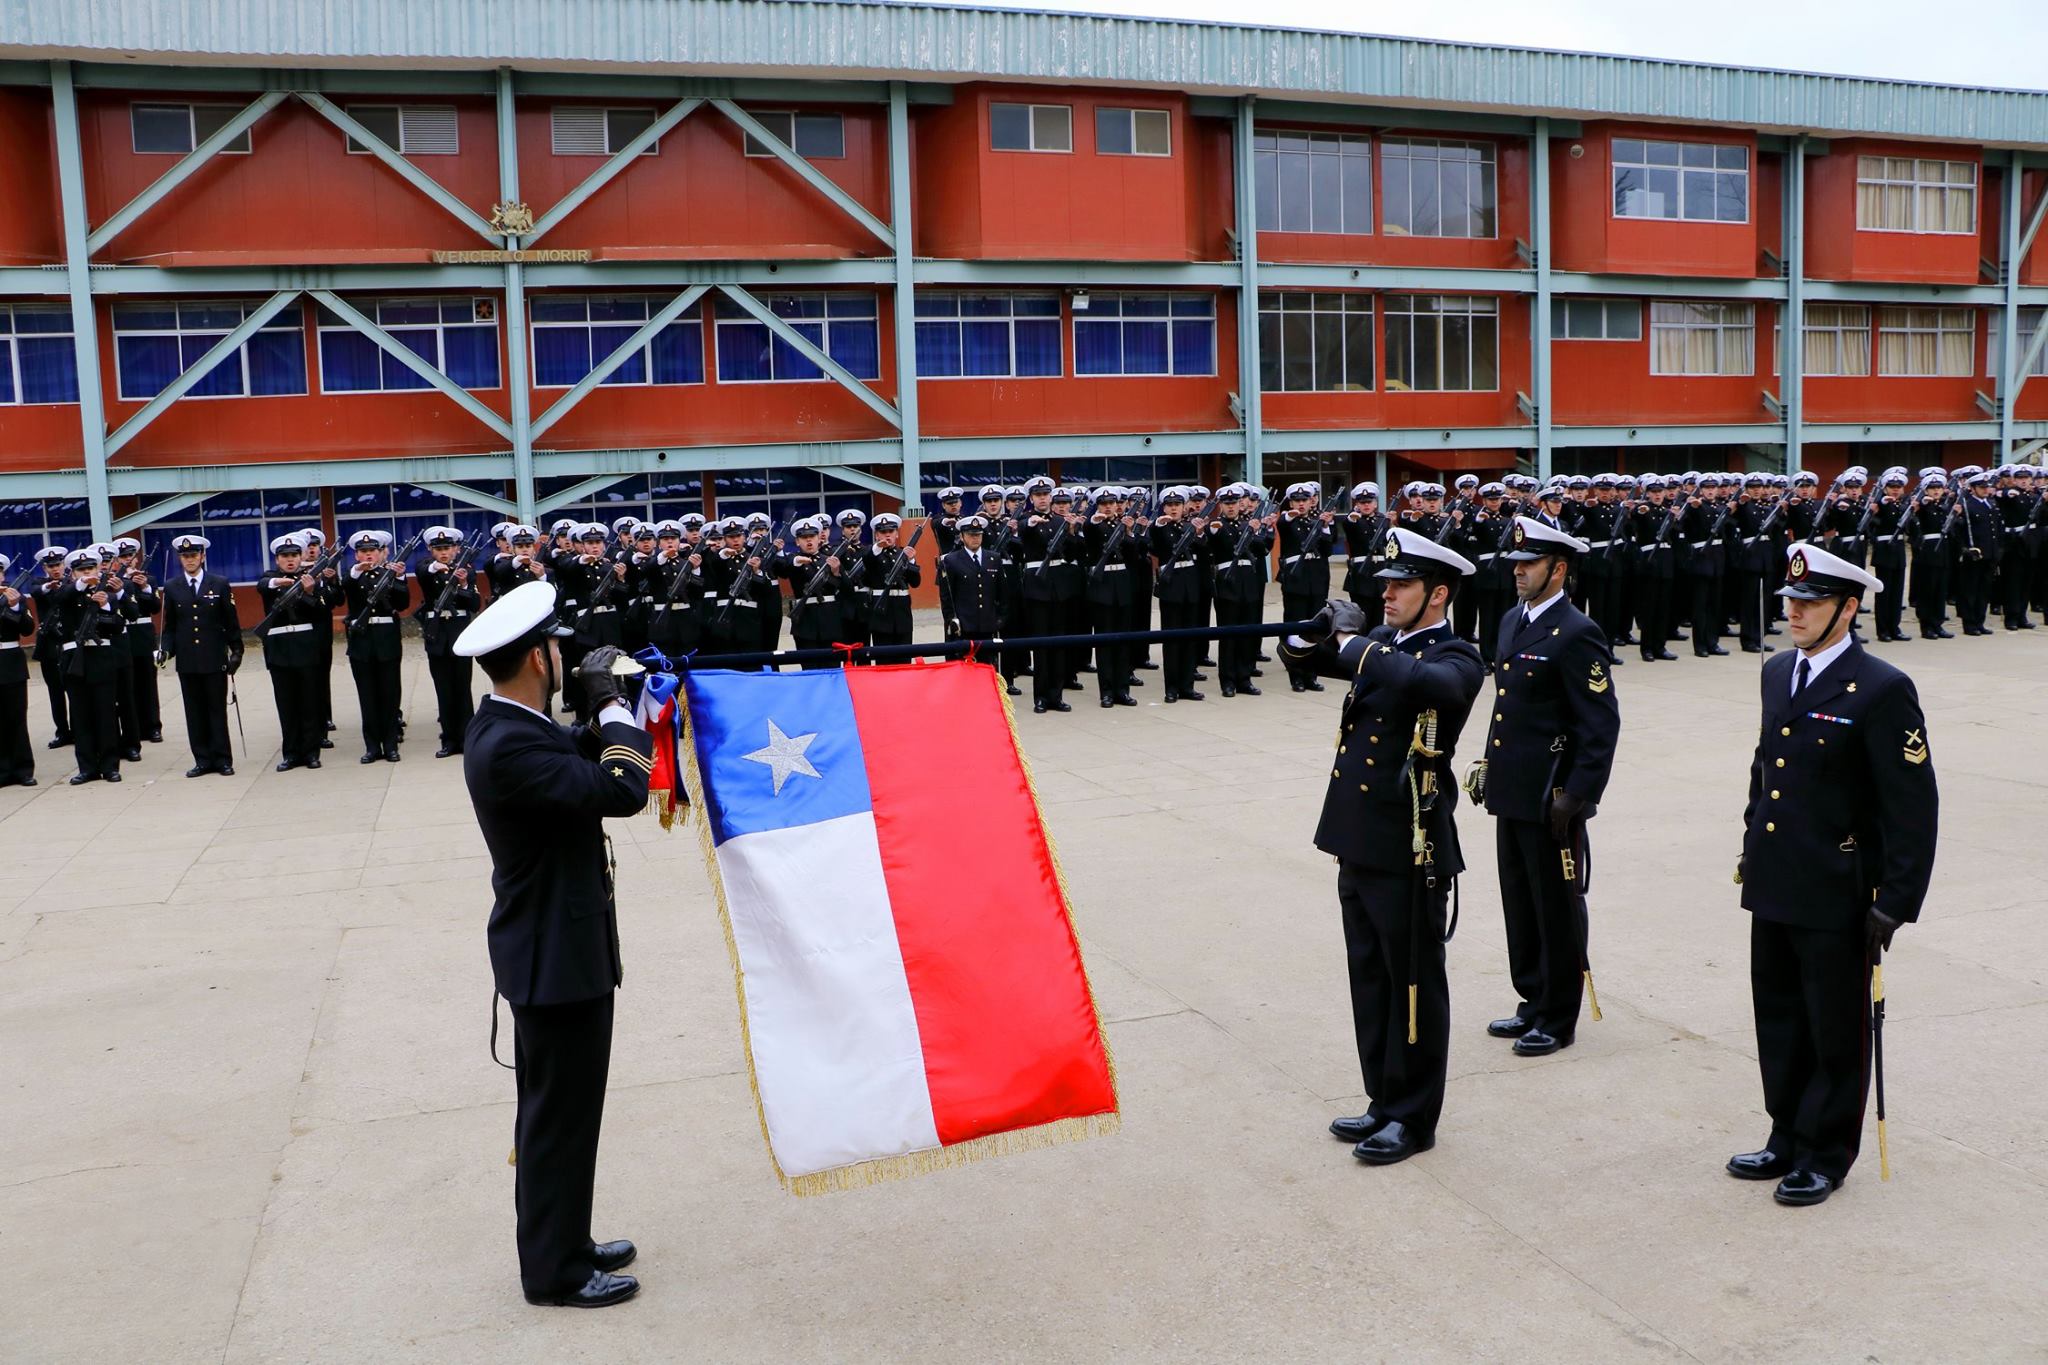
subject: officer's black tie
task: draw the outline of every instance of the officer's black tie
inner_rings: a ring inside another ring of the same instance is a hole
[[[1810,678],[1810,660],[1802,656],[1797,663],[1793,696],[1794,700],[1798,699],[1806,689]]]

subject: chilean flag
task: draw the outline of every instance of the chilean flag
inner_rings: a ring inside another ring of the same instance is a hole
[[[1113,1073],[1061,881],[994,669],[980,663],[955,663],[777,673],[691,672],[685,677],[689,777],[735,963],[752,1077],[771,1156],[785,1185],[800,1194],[843,1188],[990,1154],[1112,1131],[1119,1120]]]

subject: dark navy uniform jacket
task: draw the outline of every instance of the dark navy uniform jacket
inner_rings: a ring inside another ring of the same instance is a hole
[[[647,804],[653,739],[637,726],[622,723],[570,729],[519,706],[488,697],[478,707],[464,737],[464,777],[493,862],[494,903],[487,931],[497,991],[513,1005],[547,1005],[593,999],[611,992],[622,979],[612,873],[602,819],[633,815]]]
[[[1534,823],[1545,818],[1552,791],[1559,788],[1589,804],[1599,802],[1609,777],[1620,728],[1618,702],[1609,668],[1611,650],[1600,629],[1567,599],[1553,601],[1532,624],[1519,602],[1501,618],[1493,670],[1496,694],[1483,758],[1489,762],[1484,793],[1488,813]]]
[[[1762,727],[1751,769],[1742,863],[1742,906],[1767,920],[1812,929],[1849,929],[1861,923],[1870,905],[1899,922],[1917,920],[1934,864],[1938,811],[1936,784],[1925,722],[1913,683],[1903,672],[1852,643],[1793,701],[1790,694],[1796,650],[1771,656],[1762,669]]]
[[[1438,711],[1437,759],[1414,759],[1435,772],[1437,800],[1425,823],[1439,878],[1463,871],[1452,816],[1458,790],[1452,771],[1455,746],[1486,672],[1476,647],[1457,638],[1447,621],[1395,644],[1396,631],[1384,624],[1338,648],[1328,639],[1305,651],[1283,642],[1281,649],[1289,662],[1325,676],[1349,680],[1327,793],[1314,843],[1318,849],[1347,862],[1385,873],[1414,867],[1409,762],[1417,715],[1428,708]]]
[[[226,577],[208,570],[202,572],[197,593],[181,570],[171,576],[160,590],[166,613],[159,647],[175,661],[178,674],[209,674],[225,672],[229,655],[241,652],[240,625],[231,587]]]

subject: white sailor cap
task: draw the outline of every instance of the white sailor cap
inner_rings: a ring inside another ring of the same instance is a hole
[[[1503,483],[1496,481],[1491,481],[1481,485],[1478,490],[1478,494],[1482,499],[1499,498],[1504,497],[1507,489]]]
[[[506,538],[516,523],[508,521],[501,521],[492,525],[489,532],[494,540]]]
[[[653,537],[656,533],[655,523],[637,519],[632,528],[632,537],[636,540]]]
[[[1074,501],[1074,491],[1065,487],[1054,487],[1050,493],[1050,501],[1055,502],[1065,502],[1070,503]]]
[[[304,554],[305,546],[295,533],[289,533],[273,538],[269,544],[270,552],[274,555],[286,553]]]
[[[141,543],[137,538],[123,536],[116,538],[113,542],[113,548],[118,555],[131,555],[140,551]]]
[[[1004,497],[1006,501],[1013,499],[1021,499],[1026,496],[1024,488],[1020,486],[1011,486],[1004,489]]]
[[[958,486],[948,485],[940,490],[939,497],[940,502],[964,499],[964,490]]]
[[[1815,486],[1819,484],[1818,475],[1808,470],[1802,470],[1792,476],[1791,482],[1794,487]]]
[[[361,530],[351,535],[348,540],[348,545],[351,550],[360,550],[374,548],[390,548],[392,541],[391,534],[379,530]]]
[[[68,555],[67,549],[59,545],[46,545],[35,551],[34,558],[38,564],[46,565],[65,562]]]
[[[1188,495],[1184,487],[1176,485],[1165,488],[1160,495],[1159,501],[1161,506],[1173,503],[1184,503],[1188,502]]]
[[[987,484],[982,486],[979,492],[980,499],[984,501],[996,500],[1001,501],[1004,496],[1004,490],[1001,485],[993,484]]]
[[[1400,496],[1406,498],[1418,497],[1427,485],[1419,481],[1412,480],[1401,486]]]
[[[655,524],[653,528],[656,535],[662,538],[680,538],[684,532],[684,527],[681,521],[676,519],[664,519]]]
[[[1394,528],[1387,533],[1383,566],[1374,576],[1379,579],[1414,579],[1429,576],[1445,577],[1471,575],[1476,571],[1473,563],[1457,553],[1425,537],[1403,528]]]
[[[836,522],[839,526],[859,528],[865,524],[867,519],[866,514],[856,508],[849,508],[837,513]]]
[[[613,519],[610,528],[614,533],[626,530],[637,524],[639,519],[636,515],[626,514]]]
[[[1023,482],[1022,489],[1027,495],[1054,489],[1054,482],[1048,475],[1034,475]]]
[[[594,539],[603,540],[607,538],[609,533],[603,524],[596,522],[584,522],[576,525],[571,533],[576,540],[583,541]]]
[[[1852,594],[1866,600],[1883,591],[1884,585],[1878,578],[1854,563],[1814,544],[1798,542],[1788,546],[1784,585],[1777,592],[1778,596],[1811,600]]]
[[[1212,490],[1205,485],[1197,484],[1188,486],[1187,492],[1191,500],[1206,500],[1212,496]]]
[[[1888,487],[1904,487],[1910,482],[1906,469],[1894,466],[1885,470],[1880,477],[1881,485]]]
[[[324,532],[317,527],[305,527],[296,533],[304,539],[308,545],[324,545],[327,539]]]
[[[523,542],[537,542],[540,538],[540,533],[537,527],[525,524],[512,524],[507,533],[508,541],[515,544]]]
[[[579,523],[573,518],[562,517],[551,522],[548,529],[551,536],[573,535],[576,531]]]
[[[1475,475],[1469,473],[1458,476],[1454,482],[1454,486],[1460,490],[1476,487],[1480,484],[1479,478]]]
[[[766,513],[757,511],[744,515],[743,524],[749,530],[767,529],[772,527],[772,520]]]
[[[720,519],[716,524],[714,530],[716,534],[722,537],[740,536],[745,534],[745,521],[739,516],[730,516]]]
[[[822,514],[800,518],[791,524],[791,533],[798,537],[824,534],[827,524]]]
[[[986,531],[988,527],[987,519],[978,515],[969,515],[960,520],[957,528],[960,533],[964,534],[969,533],[980,534]]]
[[[515,645],[535,646],[550,636],[568,637],[575,632],[561,625],[557,618],[557,588],[552,582],[537,580],[523,584],[498,597],[459,634],[453,647],[456,656],[476,657]]]
[[[1284,496],[1288,499],[1311,496],[1311,485],[1301,482],[1297,482],[1287,486]]]
[[[195,534],[184,534],[174,538],[172,542],[173,550],[180,554],[188,552],[203,552],[210,548],[210,542],[206,537]]]
[[[1553,482],[1542,486],[1538,492],[1539,500],[1562,499],[1566,496],[1567,488],[1563,483]]]
[[[1845,485],[1861,485],[1867,482],[1868,472],[1865,467],[1858,465],[1852,465],[1844,471],[1841,482]]]
[[[1090,496],[1094,502],[1113,501],[1122,499],[1125,495],[1124,489],[1113,485],[1105,485],[1095,488]]]
[[[64,561],[68,569],[97,568],[101,561],[91,548],[82,548],[70,553]]]
[[[1354,485],[1350,491],[1350,496],[1353,501],[1366,499],[1379,500],[1380,496],[1380,491],[1376,482],[1366,481]]]
[[[703,528],[706,524],[706,518],[703,514],[696,512],[687,512],[677,519],[679,525],[686,531]]]
[[[875,532],[880,533],[896,530],[902,525],[902,518],[896,514],[884,512],[876,515],[872,520],[872,528]]]
[[[1529,561],[1548,555],[1577,555],[1586,553],[1590,547],[1586,542],[1548,524],[1526,516],[1517,516],[1511,535],[1512,549],[1501,557],[1513,561]]]

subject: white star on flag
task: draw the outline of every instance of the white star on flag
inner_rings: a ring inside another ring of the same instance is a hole
[[[769,745],[743,756],[748,760],[763,764],[771,769],[773,781],[773,794],[778,796],[790,774],[795,773],[821,780],[821,775],[805,755],[806,748],[818,737],[816,733],[792,737],[785,734],[771,718],[768,722]]]

